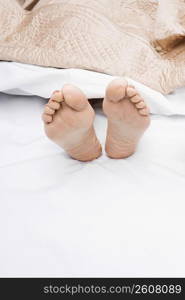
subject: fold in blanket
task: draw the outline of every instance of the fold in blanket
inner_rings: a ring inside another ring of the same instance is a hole
[[[11,61],[61,68],[77,68],[95,71],[117,76],[127,76],[163,93],[168,93],[179,87],[185,85],[185,0],[162,0],[158,2],[154,0],[50,0],[0,0],[0,60]]]

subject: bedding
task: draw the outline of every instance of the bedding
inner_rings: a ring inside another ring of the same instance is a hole
[[[185,86],[185,0],[162,0],[158,1],[152,0],[83,0],[17,0],[0,0],[0,60],[9,61],[15,61],[23,63],[62,68],[79,68],[119,76],[126,76],[158,91],[168,93],[176,88]]]
[[[131,157],[121,160],[110,159],[104,154],[94,162],[84,163],[73,160],[66,155],[63,150],[48,140],[44,134],[42,122],[40,117],[45,103],[55,85],[61,85],[70,78],[70,82],[82,83],[85,77],[89,83],[86,92],[93,97],[102,95],[104,87],[110,78],[104,78],[101,74],[81,72],[77,70],[44,70],[29,66],[9,63],[7,76],[1,74],[0,81],[1,90],[0,97],[0,208],[0,276],[15,277],[39,276],[44,277],[140,277],[185,277],[185,237],[184,233],[185,221],[184,215],[185,205],[185,123],[184,108],[185,88],[178,90],[170,96],[160,98],[162,102],[153,100],[153,109],[157,113],[152,115],[151,126],[139,144],[138,151]],[[105,139],[106,119],[98,105],[96,111],[95,127],[100,141],[104,144]],[[8,92],[28,95],[8,95]],[[35,96],[30,96],[34,92]]]
[[[116,77],[105,74],[78,69],[65,69],[49,68],[30,65],[12,62],[0,62],[0,91],[11,94],[30,95],[35,95],[46,98],[49,98],[54,90],[59,90],[65,83],[69,83],[79,86],[89,99],[100,98],[104,97],[106,86]],[[138,90],[144,98],[152,114],[165,115],[185,115],[185,104],[183,90],[184,89],[179,89],[179,97],[176,97],[176,91],[166,97],[160,93],[130,78],[124,77],[128,80],[129,84],[133,84]],[[182,90],[182,95],[180,94]]]

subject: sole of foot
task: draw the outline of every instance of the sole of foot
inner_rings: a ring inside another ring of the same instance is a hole
[[[94,111],[92,107],[89,103],[86,97],[80,89],[70,84],[65,84],[61,91],[55,91],[46,105],[42,116],[43,123],[44,121],[45,132],[48,138],[61,147],[73,158],[80,161],[91,161],[97,158],[101,155],[102,151],[101,146],[96,136],[95,131],[93,125],[95,115]]]
[[[139,141],[146,130],[149,127],[150,123],[149,109],[146,104],[144,99],[140,95],[134,86],[129,86],[126,80],[119,78],[112,81],[108,86],[106,90],[106,95],[103,102],[103,108],[104,112],[108,119],[108,123],[106,143],[106,151],[107,155],[111,158],[119,159],[128,157],[133,154],[136,150]]]

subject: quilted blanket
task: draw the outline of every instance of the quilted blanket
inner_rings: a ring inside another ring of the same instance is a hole
[[[60,68],[79,68],[119,76],[127,76],[163,93],[169,93],[178,87],[185,85],[185,0],[62,0],[0,0],[0,60],[18,62]]]

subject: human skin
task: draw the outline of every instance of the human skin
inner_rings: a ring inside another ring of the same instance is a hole
[[[87,98],[80,89],[72,85],[67,84],[63,86],[62,90],[54,92],[51,98],[45,107],[42,117],[44,123],[46,135],[55,143],[65,150],[72,158],[81,161],[91,161],[99,157],[102,152],[102,148],[98,139],[93,125],[95,113]],[[129,86],[126,80],[119,78],[114,80],[108,85],[103,103],[103,109],[104,113],[107,117],[107,133],[105,149],[108,156],[117,159],[126,158],[134,153],[141,138],[150,124],[149,110],[144,100],[133,86]]]

